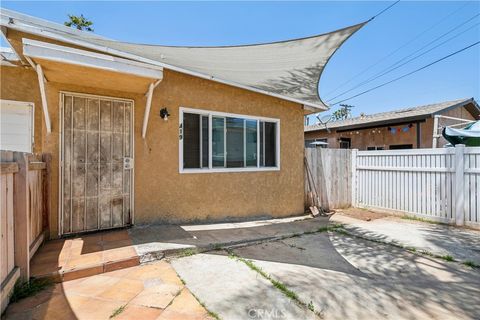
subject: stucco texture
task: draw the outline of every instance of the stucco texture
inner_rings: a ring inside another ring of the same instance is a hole
[[[51,82],[47,83],[48,104],[53,132],[47,135],[42,112],[36,73],[29,69],[17,67],[1,67],[2,82],[0,99],[5,99],[35,102],[35,151],[52,154],[52,175],[50,183],[50,237],[58,237],[59,151],[60,136],[59,129],[60,91],[133,99],[135,104],[134,123],[135,162],[134,169],[134,224],[142,224],[156,222],[189,222],[203,220],[216,220],[262,216],[283,217],[302,213],[304,208],[303,159],[303,110],[301,105],[226,85],[168,70],[164,70],[164,79],[154,92],[146,139],[142,139],[141,132],[146,98],[144,93],[130,93]],[[225,173],[179,173],[179,137],[178,120],[180,107],[187,107],[256,116],[262,116],[280,119],[281,171]],[[167,107],[171,115],[168,123],[159,117],[159,110]],[[114,88],[116,84],[112,83],[108,86]],[[91,77],[99,76],[92,72]]]

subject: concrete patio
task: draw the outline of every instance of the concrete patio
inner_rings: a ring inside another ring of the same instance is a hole
[[[331,217],[331,221],[342,224],[351,233],[370,239],[385,242],[389,242],[406,247],[412,247],[419,251],[426,251],[439,256],[450,256],[456,260],[462,262],[470,261],[480,266],[480,230],[476,230],[435,223],[431,223],[408,219],[402,219],[401,217],[389,215],[384,215],[370,221],[367,221],[357,218],[355,213],[362,209],[340,209],[336,214]]]
[[[213,319],[184,285],[170,265],[162,260],[154,263],[115,271],[56,284],[32,297],[27,298],[9,306],[4,319],[60,319],[64,320],[75,319],[108,319],[113,317],[117,319]]]
[[[339,221],[340,214],[335,219],[301,217],[284,219],[188,226],[160,225],[105,232],[49,242],[40,249],[31,268],[40,276],[41,267],[58,273],[55,279],[62,282],[31,297],[8,306],[6,319],[108,319],[114,312],[119,319],[202,319],[217,316],[222,319],[347,319],[459,319],[476,319],[480,311],[480,275],[477,269],[408,251],[400,247],[356,237],[358,230],[349,225],[344,226],[347,233],[332,231],[333,221]],[[461,228],[450,231],[464,234]],[[418,223],[427,229],[430,224]],[[461,241],[457,250],[463,250]]]
[[[258,319],[311,319],[315,318],[334,319],[477,319],[480,312],[480,275],[477,270],[459,264],[413,254],[403,249],[333,232],[322,232],[238,248],[231,251],[237,258],[220,251],[173,259],[171,263],[191,291],[204,302],[206,307],[224,319],[248,319],[251,314]],[[285,300],[287,295],[277,288],[272,281],[280,283],[303,302],[303,306]],[[248,261],[255,269],[250,268],[242,261]],[[299,309],[305,313],[299,317]]]
[[[328,223],[328,218],[320,218],[312,219],[308,216],[301,216],[292,218],[200,225],[147,225],[121,230],[100,232],[46,242],[38,251],[33,258],[31,264],[31,273],[33,277],[52,277],[56,282],[67,281],[139,265],[139,264],[158,260],[186,249],[202,251],[224,246],[229,246],[269,240],[285,237],[301,233],[314,231]]]

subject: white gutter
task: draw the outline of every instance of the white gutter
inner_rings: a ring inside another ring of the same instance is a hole
[[[323,111],[328,109],[328,106],[314,104],[297,99],[288,97],[239,84],[231,81],[225,80],[193,71],[160,62],[139,56],[114,49],[80,40],[67,38],[52,32],[26,25],[23,27],[17,23],[9,23],[2,15],[0,18],[0,25],[17,30],[41,36],[47,38],[64,42],[80,46],[94,50],[100,51],[130,59],[140,61],[165,68],[182,73],[191,75],[196,77],[210,80],[236,87],[289,101],[293,102],[313,108],[317,111]]]
[[[62,46],[34,40],[23,38],[23,56],[31,58],[35,58],[64,63],[110,71],[142,77],[156,79],[163,79],[163,68],[154,67],[148,64],[138,62],[83,50]]]

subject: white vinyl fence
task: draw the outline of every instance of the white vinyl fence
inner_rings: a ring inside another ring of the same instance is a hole
[[[421,217],[442,222],[480,227],[480,147],[465,147],[461,145],[453,148],[374,151],[352,151],[352,179],[355,186],[352,190],[352,206],[386,209],[399,211]]]

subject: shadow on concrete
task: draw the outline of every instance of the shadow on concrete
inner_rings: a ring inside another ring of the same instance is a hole
[[[280,281],[307,303],[311,300],[316,310],[326,314],[328,319],[379,319],[383,318],[398,319],[477,319],[480,312],[480,275],[477,271],[457,264],[412,254],[403,249],[336,233],[318,233],[239,248],[233,250],[237,255],[250,260],[273,278]],[[246,308],[256,307],[251,302],[262,298],[268,294],[263,286],[252,283],[247,288],[233,283],[229,283],[230,291],[227,300],[217,302],[225,309],[230,303],[245,304]],[[205,269],[200,272],[200,278],[204,277],[210,281],[228,282],[234,278],[232,274],[221,274],[219,265],[217,271]],[[209,252],[203,256],[226,256],[225,252]],[[387,240],[379,236],[377,240]],[[215,275],[208,274],[215,271]]]
[[[372,299],[373,306],[380,311],[394,310],[399,316],[409,319],[415,319],[420,317],[433,318],[454,318],[477,319],[480,312],[480,273],[476,270],[453,263],[410,253],[403,249],[391,246],[344,235],[332,234],[333,245],[343,257],[353,265],[369,276],[369,285],[374,290],[368,290],[368,294]],[[388,237],[376,234],[376,239],[382,241],[389,241]]]

